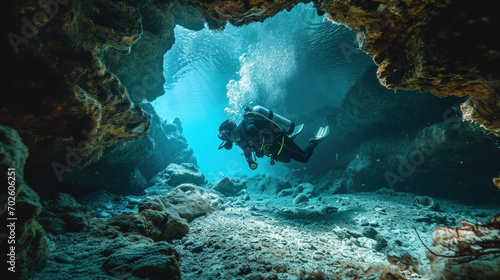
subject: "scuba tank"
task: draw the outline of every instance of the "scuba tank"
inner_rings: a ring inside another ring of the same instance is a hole
[[[260,114],[271,120],[281,128],[282,128],[285,133],[289,135],[293,133],[295,128],[295,124],[291,121],[290,120],[267,109],[261,106],[255,106],[250,110],[252,111]]]

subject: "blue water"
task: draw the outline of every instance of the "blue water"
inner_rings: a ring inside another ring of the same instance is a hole
[[[267,158],[258,161],[260,168],[256,171],[250,171],[237,146],[232,151],[216,150],[221,141],[217,138],[219,124],[229,117],[240,119],[243,105],[262,105],[292,119],[302,115],[312,114],[325,106],[337,107],[348,90],[359,78],[365,66],[372,63],[371,59],[358,49],[355,33],[342,25],[336,24],[318,15],[312,5],[300,4],[289,12],[285,11],[261,23],[254,23],[239,28],[228,24],[224,31],[211,31],[206,28],[200,31],[192,31],[179,26],[175,28],[176,43],[164,56],[165,94],[154,101],[153,105],[162,118],[169,120],[177,116],[182,120],[185,135],[197,158],[200,169],[210,178],[225,175],[249,175],[259,172],[281,171],[276,165],[270,170]],[[314,117],[326,119],[326,113]]]

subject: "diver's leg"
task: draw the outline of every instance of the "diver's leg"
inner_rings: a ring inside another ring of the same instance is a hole
[[[312,154],[316,145],[317,144],[312,143],[307,146],[304,150],[299,147],[295,142],[287,137],[285,137],[284,144],[281,153],[285,153],[293,159],[300,162],[308,162],[308,161]],[[279,160],[279,155],[278,158]]]

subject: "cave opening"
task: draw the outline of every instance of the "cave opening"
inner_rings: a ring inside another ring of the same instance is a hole
[[[329,114],[340,105],[342,99],[350,88],[360,77],[365,66],[374,64],[368,56],[358,49],[355,32],[342,25],[333,23],[317,13],[312,4],[299,4],[290,11],[283,11],[261,23],[256,22],[240,27],[228,24],[223,31],[212,31],[206,27],[199,31],[193,31],[180,26],[175,27],[176,44],[164,55],[165,94],[154,101],[153,105],[160,116],[168,121],[178,116],[182,122],[185,136],[196,157],[201,171],[210,179],[217,179],[223,174],[228,176],[256,174],[245,163],[240,150],[220,151],[216,149],[220,142],[217,137],[219,125],[226,119],[231,117],[240,121],[244,105],[262,105],[299,123],[307,122],[304,139],[297,139],[304,146],[317,128],[309,126],[325,125]],[[269,168],[269,164],[262,159],[258,171],[272,174],[281,169],[276,166]]]
[[[9,187],[9,200],[0,195],[7,207],[0,219],[16,221],[17,230],[10,229],[9,242],[15,234],[17,249],[8,248],[10,263],[17,263],[21,275],[10,274],[7,279],[426,279],[447,278],[498,279],[500,214],[499,139],[479,127],[497,107],[497,96],[485,91],[498,80],[478,81],[483,92],[466,101],[459,97],[439,98],[428,92],[387,88],[431,89],[440,96],[476,94],[478,68],[483,75],[498,61],[498,53],[480,40],[475,53],[457,46],[475,34],[490,34],[484,27],[498,21],[492,6],[480,11],[463,3],[432,1],[319,1],[296,5],[296,1],[74,1],[24,46],[19,56],[5,56],[6,101],[15,101],[14,109],[0,111],[12,128],[0,126],[0,155]],[[303,148],[319,126],[331,125],[332,132],[307,163],[270,164],[269,158],[258,159],[258,171],[251,171],[239,149],[219,151],[218,126],[230,116],[240,121],[244,105],[262,105],[306,127],[295,141]],[[13,20],[0,28],[4,32],[23,30],[27,16],[39,15],[57,1],[11,1],[19,10],[3,21]],[[227,20],[243,27],[228,25],[221,33],[202,28],[204,23],[213,28],[223,26]],[[324,12],[358,33],[325,19]],[[485,124],[490,131],[499,134],[494,122]],[[357,37],[376,63],[358,47]],[[251,23],[277,14],[261,23]]]

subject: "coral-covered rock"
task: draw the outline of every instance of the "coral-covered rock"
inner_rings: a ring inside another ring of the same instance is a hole
[[[71,181],[72,188],[69,188],[73,193],[78,194],[91,192],[95,190],[104,189],[117,194],[141,194],[148,185],[148,181],[152,179],[158,172],[165,170],[170,163],[191,163],[196,164],[196,159],[193,155],[193,151],[189,148],[186,140],[180,132],[179,127],[182,131],[182,125],[178,119],[175,123],[163,120],[159,117],[150,103],[144,102],[140,104],[146,112],[150,114],[151,120],[150,133],[136,140],[125,142],[119,142],[105,149],[104,153],[100,160],[78,172],[78,176]]]
[[[213,184],[212,189],[216,190],[217,191],[226,196],[233,196],[238,194],[241,190],[246,189],[246,184],[245,180],[237,178],[234,178],[224,177]]]
[[[194,164],[188,163],[184,163],[180,165],[171,163],[163,172],[158,173],[150,182],[150,185],[167,185],[173,188],[185,183],[188,184],[201,185],[205,184],[205,176],[198,170]]]
[[[500,272],[498,268],[500,264],[500,257],[497,255],[500,248],[500,214],[491,218],[489,223],[479,225],[461,221],[461,228],[438,227],[433,235],[434,247],[426,254],[431,262],[431,266],[435,274],[440,276],[440,279],[456,279],[457,274],[462,278],[469,278],[491,280],[500,278]]]
[[[18,134],[12,129],[4,126],[0,126],[0,167],[2,171],[2,181],[6,183],[5,188],[0,194],[0,218],[7,231],[9,237],[12,237],[15,243],[4,241],[0,242],[0,247],[2,251],[2,269],[6,269],[2,274],[5,279],[27,279],[37,271],[42,268],[47,259],[48,253],[48,245],[44,230],[40,224],[36,220],[41,211],[41,205],[38,195],[24,182],[24,166],[28,153],[28,149],[22,142]],[[11,266],[14,272],[6,270]],[[15,247],[14,253],[11,249],[11,245]],[[16,220],[8,220],[8,218],[16,218]]]
[[[226,1],[211,2],[205,1],[193,1],[192,3],[197,6],[201,7],[206,14],[205,19],[211,29],[219,29],[224,28],[227,20],[234,25],[239,26],[253,22],[262,22],[267,18],[273,16],[284,9],[291,10],[296,5],[301,2],[296,0],[290,1]]]
[[[198,217],[214,211],[220,209],[221,202],[219,197],[212,193],[208,192],[204,189],[191,184],[183,184],[173,189],[168,195],[158,197],[163,204],[165,210],[187,220],[189,222]],[[150,197],[146,199],[152,199]]]
[[[126,275],[131,275],[140,279],[181,279],[180,260],[181,256],[170,243],[163,242],[159,242],[151,244],[131,244],[126,247],[118,249],[105,260],[102,267],[109,275],[117,275],[121,277],[126,277]]]
[[[160,196],[149,196],[140,201],[138,205],[138,213],[133,212],[121,214],[107,221],[106,224],[110,226],[116,226],[120,232],[128,234],[138,234],[152,239],[155,241],[170,241],[176,239],[180,239],[188,233],[189,227],[187,223],[198,217],[219,209],[220,205],[219,198],[213,194],[207,192],[203,189],[194,185],[188,184],[184,184],[171,191],[168,195]]]
[[[0,112],[0,119],[17,129],[32,152],[27,162],[26,176],[38,181],[37,190],[49,191],[68,178],[77,169],[99,158],[105,146],[121,141],[136,139],[148,132],[149,118],[136,104],[131,101],[126,90],[115,75],[108,72],[99,57],[104,48],[127,52],[141,34],[140,16],[136,8],[124,3],[92,1],[51,1],[50,6],[38,1],[9,2],[5,9],[12,12],[6,14],[0,31],[3,38],[7,38],[7,34],[16,34],[17,39],[14,43],[2,39],[3,49],[10,52],[3,61],[3,66],[0,74],[5,82],[2,87],[5,93],[3,102],[11,105]],[[43,13],[44,9],[51,16],[36,28],[31,20],[36,12]]]
[[[463,107],[464,112],[468,111],[467,118],[475,120],[497,134],[499,133],[499,114],[499,104],[496,96],[499,91],[500,72],[492,66],[500,63],[500,55],[495,37],[490,34],[497,34],[498,17],[494,11],[500,7],[498,2],[486,2],[471,6],[469,2],[441,1],[388,1],[376,2],[369,0],[354,0],[340,1],[330,0],[317,3],[317,7],[328,13],[333,20],[344,24],[357,32],[360,48],[372,56],[375,62],[379,67],[378,76],[382,84],[391,89],[432,89],[433,93],[441,97],[453,95],[463,96],[467,95],[471,96],[470,102]],[[471,106],[475,103],[483,106]]]
[[[42,203],[44,209],[41,214],[39,220],[40,224],[49,232],[53,234],[61,234],[65,232],[80,232],[89,226],[89,220],[91,216],[89,209],[79,204],[74,197],[66,193],[58,193],[53,200],[44,200]]]
[[[169,214],[168,212],[149,209],[144,209],[137,213],[125,213],[109,220],[107,224],[111,226],[116,226],[120,232],[127,234],[138,234],[152,239],[155,241],[170,241],[181,238],[188,233],[189,228],[185,221],[174,215]]]

